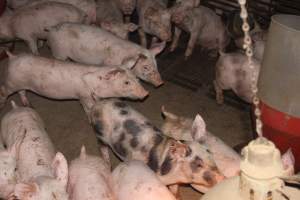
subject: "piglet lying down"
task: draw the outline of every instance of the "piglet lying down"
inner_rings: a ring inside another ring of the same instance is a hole
[[[4,83],[1,87],[0,98],[0,104],[5,102],[7,97],[15,92],[19,92],[23,103],[28,105],[29,103],[25,95],[25,90],[30,90],[43,96],[55,99],[79,99],[83,106],[86,112],[89,112],[89,108],[93,105],[96,100],[100,98],[115,97],[127,97],[135,99],[143,98],[148,95],[148,92],[141,86],[136,78],[130,71],[116,67],[101,67],[84,65],[36,56],[28,54],[13,55],[8,52],[9,59],[7,72]],[[135,60],[129,60],[127,64],[133,67],[135,63]]]

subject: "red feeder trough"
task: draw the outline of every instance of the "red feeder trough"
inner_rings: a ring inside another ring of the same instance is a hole
[[[273,15],[270,28],[259,78],[258,83],[259,92],[258,94],[261,100],[261,104],[263,127],[263,132],[264,136],[273,141],[283,154],[289,147],[291,148],[296,160],[296,171],[300,171],[300,89],[300,16],[290,15]]]

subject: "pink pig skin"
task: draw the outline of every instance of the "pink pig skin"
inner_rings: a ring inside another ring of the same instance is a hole
[[[2,140],[2,134],[0,134],[0,200],[1,198],[6,199],[8,199],[11,194],[13,193],[16,182],[16,176],[17,164],[16,162],[18,158],[19,148],[24,138],[24,136],[23,135],[17,138],[16,139],[10,148],[6,149],[4,148],[4,144]]]
[[[131,15],[136,7],[136,1],[138,0],[110,0],[112,1],[116,4],[118,8],[122,11],[124,15]]]
[[[97,16],[96,23],[102,28],[110,32],[123,39],[128,39],[128,33],[131,32],[135,31],[138,27],[138,26],[132,23],[124,23],[123,20],[123,16],[122,12],[118,8],[114,1],[108,0],[99,0],[96,2],[97,6],[96,8]]]
[[[84,145],[81,150],[80,156],[71,162],[69,169],[69,173],[68,192],[70,195],[70,200],[116,200],[116,198],[113,189],[112,177],[111,173],[110,168],[101,157],[98,157],[86,154]]]
[[[197,115],[193,122],[193,120],[189,118],[181,117],[169,112],[162,106],[162,112],[165,117],[165,121],[162,127],[163,133],[178,140],[191,141],[197,141],[203,144],[206,144],[213,155],[214,160],[218,168],[225,177],[229,178],[238,175],[240,171],[240,164],[241,158],[239,154],[233,150],[230,146],[223,142],[223,141],[206,130],[206,125],[203,119],[200,115]],[[284,154],[282,155],[282,159],[284,167],[287,172],[287,174],[292,175],[294,174],[294,166],[295,162],[294,157],[291,150],[289,150]],[[194,184],[193,187],[198,188]]]
[[[152,41],[152,45],[155,41],[157,37],[163,41],[170,41],[172,36],[171,29],[171,12],[167,9],[167,5],[165,4],[160,0],[137,0],[137,10],[139,17],[139,27],[140,25],[139,33],[141,41],[141,45],[146,48],[147,46],[146,36],[145,33],[147,33],[155,37]]]
[[[2,99],[0,91],[0,101],[4,102],[8,95],[21,90],[21,97],[24,104],[29,104],[24,92],[26,90],[30,90],[46,97],[57,99],[79,99],[84,107],[85,111],[89,113],[89,108],[93,105],[96,100],[100,98],[117,97],[143,98],[148,95],[148,92],[143,88],[135,77],[130,71],[122,69],[118,67],[107,67],[87,66],[70,62],[66,62],[27,54],[13,55],[9,53],[9,58],[8,71],[2,91]],[[129,65],[133,66],[135,62],[134,60],[128,62]]]
[[[171,51],[175,50],[178,44],[179,38],[182,31],[183,30],[190,33],[190,37],[187,48],[185,54],[186,58],[192,55],[193,50],[196,44],[197,44],[206,49],[211,50],[223,51],[229,42],[229,38],[227,32],[223,23],[220,17],[215,14],[215,12],[208,8],[203,6],[198,6],[200,7],[190,9],[184,13],[180,10],[173,9],[172,13],[172,20],[176,25],[174,36],[171,47]]]
[[[235,94],[248,103],[252,103],[253,93],[251,90],[251,82],[252,84],[251,77],[254,75],[256,83],[259,75],[260,67],[260,63],[258,60],[254,59],[253,63],[254,71],[248,67],[248,60],[245,54],[239,53],[224,53],[220,52],[220,56],[216,64],[216,78],[214,82],[214,85],[216,93],[216,97],[218,104],[222,104],[224,100],[223,94],[222,90],[229,90],[229,89],[233,90]]]
[[[175,200],[175,198],[170,192],[164,184],[160,181],[156,175],[150,168],[140,161],[131,161],[129,162],[121,163],[114,169],[113,173],[114,187],[117,194],[117,199],[120,200],[129,200],[127,199],[136,200]]]
[[[21,8],[11,13],[6,12],[3,16],[0,17],[0,38],[14,39],[17,38],[24,40],[28,45],[34,54],[38,54],[37,41],[39,39],[46,39],[47,29],[55,25],[65,22],[77,22],[81,23],[84,22],[86,17],[84,13],[75,7],[69,4],[54,2],[45,2]]]
[[[121,64],[130,59],[137,59],[137,62],[131,71],[139,78],[156,86],[164,84],[158,71],[155,56],[163,50],[165,46],[164,42],[155,45],[150,49],[148,50],[138,45],[126,40],[124,40],[100,28],[96,27],[73,23],[64,23],[64,24],[53,27],[50,31],[47,38],[50,47],[55,58],[63,60],[70,58],[75,61],[87,64],[106,65],[116,65],[125,68],[127,67]]]
[[[68,175],[67,162],[62,154],[60,153],[55,154],[54,147],[45,130],[43,121],[33,109],[26,107],[20,107],[14,106],[14,108],[3,117],[1,124],[1,131],[5,144],[10,148],[18,138],[23,135],[24,138],[19,148],[19,153],[17,163],[18,168],[17,173],[18,184],[16,186],[14,190],[14,195],[17,199],[24,200],[41,200],[39,199],[47,200],[53,199],[53,196],[61,200],[67,200],[68,196],[66,190],[67,179]]]

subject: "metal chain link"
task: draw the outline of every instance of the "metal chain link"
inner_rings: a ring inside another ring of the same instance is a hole
[[[258,90],[257,85],[257,79],[256,77],[258,76],[255,71],[253,61],[253,51],[252,42],[249,31],[250,31],[250,27],[247,18],[248,20],[248,14],[246,6],[247,0],[238,0],[239,5],[240,3],[241,11],[240,16],[243,22],[242,29],[244,32],[244,43],[243,47],[244,47],[246,54],[248,58],[249,67],[252,71],[251,85],[251,89],[253,94],[253,99],[252,101],[254,105],[254,112],[256,119],[256,130],[259,137],[263,137],[262,131],[262,127],[263,125],[261,119],[261,111],[259,107],[259,102],[260,102],[257,94]]]

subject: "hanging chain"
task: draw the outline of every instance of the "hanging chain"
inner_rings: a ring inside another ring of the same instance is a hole
[[[256,130],[259,137],[262,137],[262,124],[263,126],[261,119],[261,111],[259,107],[259,99],[257,95],[258,90],[257,85],[257,79],[258,75],[256,74],[256,70],[253,68],[255,67],[253,61],[253,51],[252,42],[249,31],[250,31],[250,27],[247,18],[248,20],[248,14],[247,10],[246,5],[247,0],[238,0],[239,4],[240,4],[241,10],[240,16],[243,22],[242,29],[244,32],[244,47],[246,54],[248,58],[249,68],[250,68],[252,72],[251,83],[251,88],[253,95],[254,112],[256,119]]]

